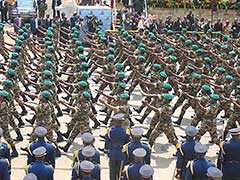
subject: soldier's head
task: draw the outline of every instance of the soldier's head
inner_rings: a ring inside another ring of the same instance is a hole
[[[168,77],[168,76],[165,71],[161,71],[159,74],[158,79],[159,81],[164,82]]]
[[[207,172],[208,180],[222,180],[223,173],[222,172],[222,171],[215,167],[209,167],[207,170]]]
[[[122,93],[118,96],[120,97],[120,102],[124,104],[126,104],[130,98],[130,97],[128,93]]]
[[[133,153],[134,158],[134,162],[138,162],[136,163],[140,162],[144,162],[144,159],[147,154],[146,150],[143,148],[138,148],[134,150]]]
[[[84,91],[82,92],[80,97],[81,101],[88,102],[90,100],[91,96],[91,95],[88,91]]]
[[[53,86],[53,84],[51,80],[44,80],[43,84],[43,88],[44,90],[48,90],[52,88]]]
[[[216,103],[220,98],[221,97],[217,94],[212,93],[211,95],[210,93],[210,102],[212,103]]]
[[[79,84],[78,90],[79,89],[80,91],[87,90],[89,85],[87,81],[82,81],[84,80],[81,81],[77,84]]]
[[[123,93],[126,88],[126,83],[124,82],[118,82],[117,91],[117,92],[122,93]]]
[[[52,71],[48,70],[44,70],[42,73],[42,78],[45,79],[52,79]]]
[[[141,180],[152,180],[154,172],[154,170],[150,165],[146,164],[142,166],[139,170],[139,172],[141,176]]]
[[[172,100],[174,97],[173,95],[168,93],[164,93],[163,95],[162,93],[162,100],[164,104],[169,104]]]
[[[47,151],[45,147],[41,146],[33,150],[33,154],[36,161],[44,161],[45,157],[47,153]]]
[[[163,83],[162,86],[162,92],[165,93],[169,93],[172,89],[172,85],[168,83]]]
[[[229,130],[230,133],[233,139],[240,139],[240,128],[233,128]]]
[[[87,133],[83,133],[81,137],[82,141],[84,146],[93,145],[93,144],[95,140],[94,136],[89,132],[85,132]]]
[[[95,148],[91,145],[87,145],[89,146],[85,146],[82,150],[82,154],[84,158],[84,160],[87,160],[92,161],[93,158],[96,152]]]
[[[207,85],[209,84],[205,84],[201,86],[201,93],[205,95],[210,95],[211,93],[211,86]]]
[[[200,159],[204,158],[205,154],[206,154],[208,149],[207,146],[204,145],[199,142],[195,144],[194,149],[195,153],[195,157],[196,159]]]
[[[19,66],[19,61],[15,59],[10,60],[10,63],[8,65],[8,67],[14,69],[18,66]]]
[[[184,70],[186,74],[190,74],[194,72],[195,68],[191,66],[186,66],[185,70]]]
[[[192,82],[195,83],[200,82],[201,78],[201,75],[197,73],[193,73],[192,76]]]
[[[140,128],[136,127],[134,128],[132,128],[131,131],[131,136],[133,141],[137,141],[141,139],[143,134],[143,129],[139,127]]]
[[[9,92],[5,90],[1,90],[0,93],[0,104],[5,101],[9,100],[9,96],[10,96]]]
[[[51,99],[52,97],[52,96],[51,92],[47,91],[48,90],[43,90],[40,95],[40,101],[45,102]]]
[[[126,77],[125,72],[121,71],[122,72],[119,72],[116,74],[118,82],[119,81],[123,81],[125,77]]]
[[[161,66],[160,64],[155,63],[154,65],[153,63],[152,69],[153,71],[158,72],[160,71],[162,67]]]
[[[189,126],[185,129],[185,133],[187,137],[187,139],[191,140],[194,139],[198,132],[198,129],[197,131],[196,127],[189,125],[191,126]]]

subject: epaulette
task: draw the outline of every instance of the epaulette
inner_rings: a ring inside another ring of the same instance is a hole
[[[25,165],[24,168],[25,173],[29,173],[28,172],[29,165]]]
[[[131,135],[131,131],[128,127],[126,130],[126,134],[129,135]]]

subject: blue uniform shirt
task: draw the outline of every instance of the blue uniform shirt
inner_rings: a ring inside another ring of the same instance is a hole
[[[129,164],[131,165],[125,167],[127,168],[124,170],[123,180],[141,180],[141,174],[139,172],[140,168],[145,164],[143,163],[132,163],[134,164]]]
[[[85,158],[82,154],[82,149],[79,150],[74,152],[73,156],[74,162],[80,162],[84,160],[85,160]],[[100,155],[99,151],[95,149],[96,150],[95,154],[92,159],[91,161],[94,163],[96,163],[100,164]]]
[[[2,143],[1,147],[0,145],[0,157],[1,157],[8,160],[9,162],[10,163],[11,163],[10,148],[11,147],[7,144],[5,143]]]
[[[28,155],[27,164],[30,164],[35,161],[35,160],[34,156],[32,152],[37,148],[42,146],[46,148],[47,152],[46,156],[45,157],[45,162],[52,165],[55,169],[55,150],[54,146],[50,143],[47,142],[43,140],[39,140],[35,141],[28,146]]]
[[[72,176],[71,180],[78,180],[83,178],[84,180],[84,178],[89,179],[89,177],[84,177],[82,176],[82,172],[79,166],[80,163],[76,163],[75,166],[72,171]],[[91,174],[91,179],[97,180],[101,180],[101,172],[100,172],[101,170],[99,165],[97,164],[95,164],[95,168],[93,170]]]
[[[124,154],[122,153],[122,149],[123,145],[128,143],[130,140],[130,130],[129,132],[124,128],[120,126],[114,126],[116,127],[112,127],[109,131],[108,129],[106,136],[105,137],[105,144],[104,148],[105,152],[108,152],[108,156],[110,160],[120,160],[120,161],[124,159]]]
[[[150,164],[151,158],[151,147],[146,144],[141,142],[142,141],[134,141],[132,142],[131,142],[123,146],[122,152],[124,153],[124,165],[131,163],[133,163],[134,160],[133,151],[138,148],[143,148],[145,149],[147,153],[144,159],[144,160],[146,164]]]
[[[53,167],[50,165],[43,163],[45,162],[40,161],[36,161],[36,162],[31,164],[27,166],[26,171],[28,173],[34,173],[37,177],[38,180],[51,180],[55,179],[53,177]]]
[[[223,165],[222,163],[223,178],[226,177],[229,179],[239,179],[240,175],[240,140],[236,139],[230,139],[229,141],[225,142],[224,143],[221,149],[223,156]]]
[[[0,159],[0,180],[10,180],[10,176],[8,170],[8,162],[4,159]]]
[[[181,179],[184,179],[185,177],[186,170],[186,166],[188,162],[193,160],[195,158],[195,154],[194,147],[196,143],[196,141],[194,140],[188,140],[184,142],[183,142],[177,152],[177,158],[176,167],[178,171],[181,171],[181,175],[180,173]]]
[[[210,162],[203,158],[204,159],[199,159],[192,161],[191,161],[188,163],[185,177],[185,180],[203,179],[207,179],[208,178],[206,174],[207,174],[207,169],[210,167],[215,167],[215,165],[211,162]]]

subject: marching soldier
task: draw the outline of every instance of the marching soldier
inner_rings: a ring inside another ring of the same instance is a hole
[[[140,169],[139,172],[141,175],[141,179],[144,180],[153,180],[153,177],[154,171],[153,167],[147,164],[143,165]]]
[[[223,175],[222,171],[215,167],[209,167],[207,170],[207,172],[208,180],[222,180]]]

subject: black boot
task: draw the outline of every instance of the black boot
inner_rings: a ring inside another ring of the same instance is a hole
[[[64,151],[64,152],[68,152],[68,150],[71,145],[71,143],[67,143],[64,147],[60,147],[58,148]]]
[[[24,123],[22,119],[20,118],[22,117],[17,117],[17,119],[19,123],[18,122],[18,126],[20,129],[23,125],[24,127]]]
[[[32,125],[34,124],[36,117],[36,115],[34,115],[31,120],[26,119],[26,121]]]
[[[145,106],[143,105],[141,105],[139,109],[135,108],[132,108],[137,112],[138,112],[139,115]]]
[[[61,153],[58,147],[55,149],[55,153],[56,157],[61,157]]]
[[[60,132],[59,130],[57,133],[56,131],[57,137],[57,142],[61,142],[64,141],[64,140],[61,133]]]
[[[108,123],[108,120],[104,119],[106,120],[101,120],[99,121],[105,125],[109,124]]]
[[[107,113],[107,108],[105,107],[105,108],[98,111],[102,112]]]
[[[134,124],[131,118],[129,118],[130,125],[128,126],[133,127],[134,125]]]
[[[28,148],[27,147],[23,148],[21,147],[20,149],[23,151],[28,153]]]
[[[229,131],[224,131],[223,136],[223,140],[227,140],[226,139],[228,132]]]
[[[22,95],[23,100],[24,102],[28,102],[28,98],[27,100],[26,96]]]
[[[144,135],[142,136],[148,139],[150,137],[152,130],[153,129],[149,129],[147,133]]]
[[[173,122],[174,124],[181,125],[181,123],[184,115],[181,111],[181,113],[178,119],[178,120]]]
[[[66,109],[61,110],[68,113],[70,113],[70,109],[66,108]]]
[[[92,129],[97,129],[100,125],[99,121],[97,119],[93,119],[94,123],[94,127],[93,125]]]
[[[30,90],[26,84],[24,87],[27,92],[30,92]]]
[[[67,139],[69,136],[71,131],[69,130],[65,133],[61,133],[61,135]]]
[[[65,97],[61,97],[65,100],[68,101],[70,97],[71,96],[67,96]]]
[[[56,115],[58,117],[63,116],[63,114],[60,108],[57,108],[58,111]]]
[[[21,111],[20,115],[23,116],[27,114],[27,111],[25,107],[23,106],[19,106],[22,108],[22,113]]]
[[[23,137],[19,129],[17,129],[16,132],[17,136],[15,140],[16,141],[23,141]]]
[[[13,158],[18,157],[18,153],[15,146],[13,146],[12,149],[11,157]]]
[[[59,85],[57,87],[57,94],[61,93],[62,91]]]

